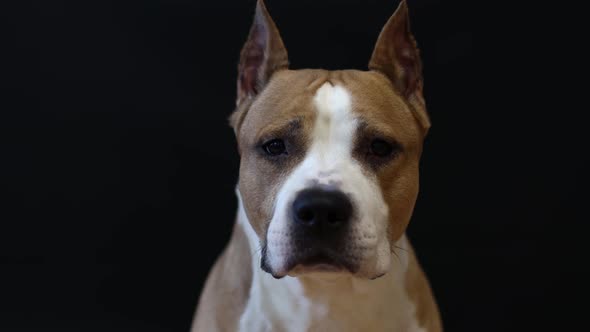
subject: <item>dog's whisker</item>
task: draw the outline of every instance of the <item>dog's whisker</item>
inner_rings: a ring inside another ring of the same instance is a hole
[[[261,246],[257,246],[259,247],[254,251],[255,254],[260,255],[262,251],[262,247]]]
[[[396,245],[393,246],[397,249],[398,249],[402,250],[406,252],[408,252],[408,250],[404,248],[400,247]]]
[[[399,263],[402,264],[402,262],[399,256],[395,251],[396,250],[392,250],[392,252],[397,258]]]

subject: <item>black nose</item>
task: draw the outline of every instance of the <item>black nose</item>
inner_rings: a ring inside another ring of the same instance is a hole
[[[293,204],[293,210],[294,220],[297,226],[306,226],[316,228],[338,228],[348,223],[351,218],[352,212],[352,205],[348,197],[340,191],[336,190],[329,190],[317,188],[310,188],[299,192]]]

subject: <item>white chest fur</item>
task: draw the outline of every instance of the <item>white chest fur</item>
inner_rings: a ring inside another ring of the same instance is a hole
[[[300,332],[305,331],[382,331],[421,332],[426,330],[419,327],[415,317],[415,307],[406,293],[404,286],[404,279],[408,262],[403,252],[399,254],[399,259],[395,259],[390,271],[384,276],[375,280],[365,280],[342,275],[319,274],[296,278],[288,276],[278,280],[274,278],[260,269],[260,255],[258,240],[247,219],[240,202],[239,221],[249,239],[254,274],[248,302],[239,322],[239,331],[247,332],[270,331]],[[404,247],[405,236],[399,241],[398,246]]]

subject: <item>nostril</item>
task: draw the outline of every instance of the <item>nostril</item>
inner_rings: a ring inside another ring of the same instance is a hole
[[[297,218],[301,221],[305,222],[309,222],[313,221],[314,217],[314,212],[309,208],[304,207],[299,209],[298,210],[296,213]]]

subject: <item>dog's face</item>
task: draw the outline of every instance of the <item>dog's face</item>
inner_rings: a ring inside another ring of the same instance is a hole
[[[275,26],[260,0],[254,22],[240,60],[237,109],[231,118],[236,133],[241,157],[239,191],[246,215],[259,240],[261,248],[261,267],[276,277],[319,271],[339,271],[367,278],[376,278],[388,272],[396,241],[403,235],[410,219],[418,191],[418,170],[423,138],[430,126],[422,98],[422,84],[419,54],[409,30],[407,8],[403,2],[382,31],[369,64],[370,71],[289,70],[286,51]]]

